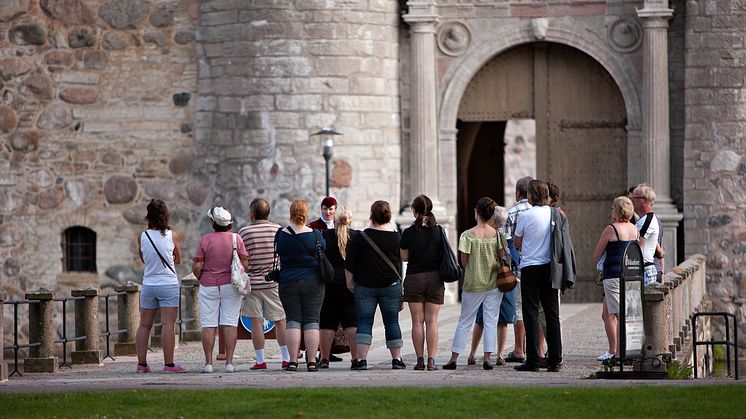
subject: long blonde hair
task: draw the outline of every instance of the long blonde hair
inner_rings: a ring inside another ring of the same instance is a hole
[[[343,259],[346,259],[346,247],[349,237],[349,230],[352,220],[352,212],[346,207],[340,207],[336,213],[336,218],[335,222],[336,226],[336,232],[339,251]]]

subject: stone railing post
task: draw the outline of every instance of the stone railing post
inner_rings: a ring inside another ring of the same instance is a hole
[[[27,300],[32,301],[29,305],[29,344],[40,342],[40,346],[34,346],[29,348],[29,357],[24,360],[24,371],[28,373],[39,372],[57,372],[58,368],[58,360],[54,355],[55,326],[54,323],[55,312],[54,307],[54,292],[44,289],[38,290],[24,294]]]
[[[181,280],[182,299],[183,341],[201,341],[201,335],[199,297],[199,281],[195,278],[185,278]]]
[[[3,342],[4,332],[4,316],[3,303],[7,298],[7,293],[1,290],[0,291],[0,342]],[[8,366],[4,361],[4,357],[2,348],[0,348],[0,383],[8,381]]]
[[[119,295],[117,300],[118,320],[118,330],[125,330],[118,335],[118,341],[115,345],[115,355],[136,355],[136,349],[135,338],[140,319],[139,307],[140,285],[130,281],[125,284],[116,285],[114,289],[117,293],[124,292],[125,294]]]
[[[81,300],[75,300],[75,337],[86,336],[85,340],[76,341],[76,350],[71,353],[72,360],[73,364],[102,364],[102,354],[99,348],[99,322],[98,318],[99,296],[99,290],[94,288],[73,289],[71,295],[74,297],[85,297]]]
[[[645,288],[643,300],[645,316],[645,341],[643,352],[645,358],[655,356],[659,354],[668,353],[672,335],[670,322],[671,304],[669,292],[669,288],[664,285],[652,285]]]

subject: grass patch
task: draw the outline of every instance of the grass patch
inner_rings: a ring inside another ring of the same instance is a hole
[[[567,418],[682,417],[728,418],[742,416],[746,405],[746,385],[709,385],[705,386],[642,386],[615,388],[486,387],[404,388],[325,388],[303,389],[226,389],[201,391],[193,390],[131,390],[99,392],[0,394],[0,417],[94,417],[98,418],[143,417],[178,417],[191,418],[214,417],[298,417],[309,418],[356,417],[417,418],[464,417],[556,417]]]

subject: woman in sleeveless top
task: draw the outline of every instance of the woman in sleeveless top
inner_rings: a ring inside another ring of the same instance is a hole
[[[604,323],[609,346],[607,352],[596,358],[601,362],[614,357],[617,352],[617,320],[619,309],[619,280],[622,263],[622,255],[629,242],[637,239],[638,232],[635,226],[630,221],[634,212],[633,204],[628,197],[620,196],[614,200],[611,213],[612,221],[603,231],[593,254],[596,264],[605,252],[605,260],[603,264],[603,273],[604,297],[602,318]]]
[[[161,339],[164,356],[164,364],[163,371],[169,373],[179,373],[188,371],[173,362],[175,341],[174,328],[179,303],[180,287],[175,266],[180,263],[181,257],[178,235],[170,229],[168,207],[162,200],[154,199],[148,204],[146,219],[149,228],[137,238],[139,258],[145,263],[140,302],[141,312],[139,325],[136,335],[136,350],[138,357],[137,373],[151,372],[147,362],[148,340],[157,312],[160,308],[162,325]]]

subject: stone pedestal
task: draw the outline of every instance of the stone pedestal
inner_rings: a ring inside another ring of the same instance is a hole
[[[24,294],[27,300],[32,301],[29,305],[29,343],[32,344],[39,341],[40,345],[29,348],[29,357],[24,360],[24,372],[28,373],[41,372],[57,372],[58,368],[58,360],[54,355],[54,342],[56,334],[54,323],[55,312],[54,307],[54,293],[48,290],[40,289],[40,290]]]
[[[645,287],[643,299],[645,340],[643,348],[643,358],[654,357],[660,354],[666,354],[670,352],[669,343],[672,339],[670,327],[671,308],[671,300],[665,297],[670,292],[669,287],[659,284],[655,284]]]
[[[118,296],[118,301],[117,305],[118,313],[118,329],[124,331],[118,335],[118,341],[115,345],[114,351],[116,355],[136,355],[136,349],[135,338],[140,319],[139,306],[140,285],[133,282],[128,283],[115,286],[114,289],[117,293],[124,292],[125,294]]]
[[[7,293],[1,290],[0,291],[0,342],[2,342],[4,334],[4,316],[3,303],[7,298]],[[7,382],[8,378],[8,366],[4,361],[4,357],[2,348],[0,348],[0,383]]]
[[[70,293],[74,297],[84,297],[84,299],[75,301],[75,337],[86,336],[85,340],[76,341],[76,350],[71,353],[71,356],[73,364],[102,364],[102,353],[99,349],[99,327],[98,314],[99,290],[94,288],[75,289]]]
[[[182,301],[183,339],[185,342],[190,341],[201,341],[200,311],[198,294],[199,292],[199,281],[190,274],[191,278],[187,277],[181,280],[182,292]]]

